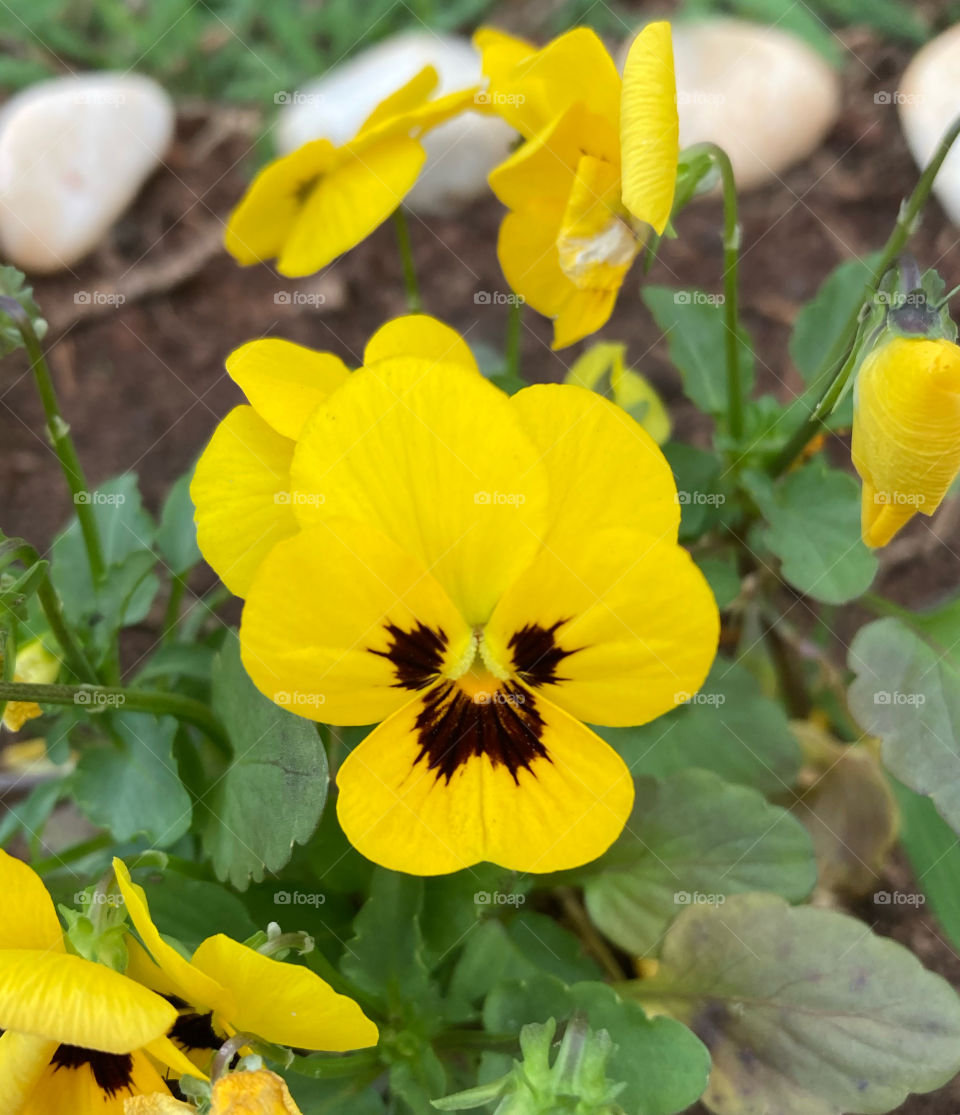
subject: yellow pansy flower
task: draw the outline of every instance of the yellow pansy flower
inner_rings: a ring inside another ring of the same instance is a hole
[[[229,219],[225,239],[226,250],[242,265],[273,259],[280,274],[293,277],[315,273],[368,236],[396,210],[415,183],[427,156],[421,138],[435,126],[468,109],[475,110],[475,89],[468,89],[430,100],[439,78],[432,66],[428,66],[373,111],[352,140],[339,147],[324,139],[315,140],[272,162],[258,174]]]
[[[52,900],[42,882],[29,866],[0,850],[0,889],[5,907],[0,924],[0,1110],[6,1115],[49,1115],[61,1112],[95,1112],[99,1115],[122,1115],[124,1098],[142,1093],[170,1093],[160,1072],[196,1071],[165,1035],[178,1017],[175,1008],[159,995],[110,968],[67,952]]]
[[[280,962],[221,934],[205,939],[189,960],[163,938],[152,921],[144,889],[132,881],[125,863],[115,858],[114,869],[127,912],[143,946],[130,938],[128,974],[173,1000],[181,1009],[170,1030],[171,1039],[203,1066],[229,1037],[239,1032],[256,1036],[267,1042],[300,1049],[340,1052],[377,1045],[379,1031],[354,1001],[333,991],[325,981],[302,965]]]
[[[273,547],[260,564],[247,595],[240,634],[244,664],[260,691],[296,711],[337,726],[382,723],[349,756],[338,772],[338,815],[346,835],[363,854],[386,867],[427,875],[451,872],[486,859],[517,870],[551,871],[593,860],[618,836],[630,811],[634,792],[629,772],[616,752],[581,722],[628,726],[652,720],[699,687],[716,652],[718,613],[707,583],[677,541],[679,507],[671,469],[651,437],[625,412],[593,392],[566,385],[532,386],[510,398],[462,362],[385,355],[352,374],[308,419],[298,438],[291,468],[292,505],[300,530]]]
[[[213,1084],[209,1115],[302,1115],[283,1079],[269,1070],[260,1070],[232,1072],[222,1077]],[[136,1097],[127,1100],[124,1115],[196,1115],[196,1108],[168,1097],[157,1095]]]
[[[670,217],[675,189],[679,148],[674,67],[669,23],[649,23],[631,45],[622,80],[606,48],[592,31],[580,27],[559,37],[540,50],[495,30],[481,30],[475,37],[489,81],[489,102],[527,140],[488,179],[495,194],[510,209],[501,226],[497,250],[506,280],[537,311],[554,319],[554,348],[564,347],[599,329],[610,317],[620,288],[650,228],[662,234]]]
[[[226,361],[227,372],[244,392],[250,404],[235,407],[219,425],[197,465],[190,492],[196,511],[198,542],[205,558],[227,587],[238,596],[246,595],[256,569],[274,545],[298,531],[289,471],[297,438],[311,412],[347,379],[350,370],[339,357],[272,337],[247,343],[232,353]],[[403,354],[457,362],[476,371],[476,362],[457,332],[427,314],[406,315],[387,323],[372,337],[364,353],[365,364]]]
[[[636,419],[659,445],[668,440],[672,426],[669,413],[659,394],[647,378],[635,370],[626,366],[626,344],[600,342],[593,345],[577,359],[565,377],[564,382],[584,387],[610,398]]]
[[[854,465],[862,480],[862,529],[864,542],[871,547],[885,546],[916,513],[933,516],[960,470],[960,347],[948,340],[896,336],[882,343],[865,357],[856,378],[854,416],[851,452]]]
[[[18,683],[49,684],[56,680],[60,667],[60,660],[45,648],[42,639],[37,638],[17,648],[13,680]],[[11,701],[6,704],[2,719],[2,725],[12,732],[19,732],[28,720],[39,718],[43,714],[40,706],[34,702],[20,701]]]

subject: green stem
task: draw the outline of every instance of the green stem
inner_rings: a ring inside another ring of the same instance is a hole
[[[2,671],[0,671],[0,678],[4,682],[13,683],[17,649],[17,622],[15,617],[11,617],[9,627],[5,630],[0,626],[0,637],[3,643],[2,652]],[[7,699],[0,699],[0,722],[2,722],[7,703]]]
[[[850,351],[858,332],[862,307],[873,299],[882,278],[906,246],[910,237],[916,230],[922,210],[928,199],[937,175],[952,146],[960,134],[960,117],[957,117],[943,136],[934,155],[925,168],[913,192],[901,208],[896,222],[866,285],[863,297],[826,357],[808,389],[811,394],[819,393],[819,400],[771,463],[768,470],[775,478],[787,469],[821,428],[822,420],[829,415],[839,399],[857,363],[857,350]],[[834,375],[836,365],[847,354],[838,374]]]
[[[16,300],[8,297],[0,297],[0,309],[13,319],[21,334],[44,410],[49,438],[58,459],[72,497],[87,553],[93,584],[98,585],[103,577],[105,566],[99,532],[90,499],[91,492],[71,438],[68,425],[62,416],[51,376],[38,338],[28,315]]]
[[[162,641],[167,642],[172,641],[176,634],[180,616],[180,610],[184,594],[187,586],[185,578],[179,575],[174,575],[172,580],[163,623],[162,634]]]
[[[94,709],[121,707],[128,710],[149,712],[158,715],[169,715],[198,727],[212,740],[226,750],[230,750],[229,740],[224,729],[204,703],[178,694],[99,685],[43,685],[24,683],[0,682],[0,700],[32,701],[39,704],[74,705]]]
[[[519,297],[515,296],[509,307],[505,352],[507,376],[520,377],[520,357],[522,330],[523,301]]]
[[[423,307],[413,254],[408,221],[402,206],[396,209],[393,217],[396,231],[397,241],[402,264],[409,313],[421,313]]]
[[[448,1030],[438,1035],[433,1043],[437,1050],[473,1050],[509,1052],[517,1049],[519,1044],[518,1034],[505,1034],[489,1033],[478,1030]]]
[[[316,1079],[333,1079],[354,1076],[363,1071],[379,1065],[380,1059],[378,1051],[374,1048],[340,1056],[318,1055],[307,1057],[296,1056],[289,1067],[299,1075]]]

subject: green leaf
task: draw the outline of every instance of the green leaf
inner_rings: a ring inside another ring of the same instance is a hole
[[[293,844],[306,842],[317,828],[326,800],[329,778],[327,757],[315,724],[276,706],[256,689],[243,668],[237,636],[231,633],[214,663],[212,708],[226,728],[234,754],[228,767],[204,798],[203,845],[218,878],[230,881],[238,890],[263,879],[265,872],[278,872],[290,859]]]
[[[717,1113],[774,1111],[782,1115],[821,1115],[886,1112],[901,1103],[909,1092],[931,1090],[947,1082],[960,1066],[960,1000],[949,984],[926,970],[910,952],[890,939],[876,937],[861,921],[832,910],[789,906],[782,898],[764,894],[732,895],[721,907],[691,906],[669,929],[655,976],[633,984],[630,993],[688,1023],[709,1047],[714,1065],[704,1103]]]
[[[621,999],[611,987],[599,982],[582,982],[568,986],[554,977],[541,976],[500,985],[492,991],[484,1006],[484,1025],[490,1032],[513,1033],[528,1023],[545,1022],[550,1018],[565,1020],[576,1011],[584,1011],[593,1030],[605,1029],[618,1047],[607,1063],[608,1078],[628,1085],[617,1099],[629,1115],[665,1115],[685,1109],[703,1093],[709,1071],[709,1056],[701,1043],[686,1028],[666,1017],[649,1018],[637,1004]]]
[[[722,463],[719,456],[679,442],[669,442],[662,448],[674,474],[681,511],[680,541],[694,541],[707,531],[722,524],[725,508],[732,494],[732,489],[722,474]]]
[[[649,777],[637,780],[634,810],[622,836],[604,856],[586,870],[591,873],[585,884],[586,907],[594,923],[617,945],[637,957],[654,953],[668,924],[688,905],[707,902],[722,904],[727,896],[744,891],[772,891],[793,902],[808,896],[818,876],[810,838],[802,825],[785,810],[768,803],[758,791],[725,783],[711,772],[692,770],[679,773],[659,784]]]
[[[697,564],[707,580],[714,595],[718,608],[723,611],[739,596],[741,585],[740,575],[734,557],[716,557],[697,558]]]
[[[884,766],[912,790],[931,798],[944,819],[955,831],[960,831],[960,675],[955,665],[897,619],[884,618],[859,630],[849,650],[849,665],[857,676],[849,688],[849,707],[864,731],[881,739]]]
[[[770,796],[792,786],[800,766],[800,752],[782,705],[764,696],[756,679],[742,666],[719,656],[701,690],[687,703],[648,724],[630,728],[595,728],[623,757],[635,775],[650,775],[661,778],[688,767],[700,767],[714,772],[729,782],[751,786]]]
[[[173,753],[173,741],[178,724],[172,717],[157,717],[144,713],[119,712],[111,718],[119,739],[119,746],[88,747],[82,751],[73,779],[74,794],[80,808],[93,823],[109,830],[118,842],[126,842],[142,835],[156,847],[165,847],[179,839],[189,828],[192,810],[191,799],[180,779]]]
[[[428,958],[432,968],[451,957],[492,910],[514,909],[525,902],[525,891],[533,879],[523,884],[509,870],[484,862],[471,868],[447,875],[424,879],[424,898],[421,924]]]
[[[935,915],[956,949],[960,949],[960,888],[956,885],[960,875],[960,846],[953,831],[942,819],[931,801],[895,781],[893,788],[901,813],[900,839],[918,883],[929,902]]]
[[[724,413],[727,405],[726,386],[723,357],[725,350],[726,326],[721,296],[708,294],[695,290],[676,290],[647,284],[643,289],[642,297],[667,340],[670,357],[681,374],[685,393],[704,412],[715,415]],[[748,394],[752,388],[754,373],[754,361],[749,336],[741,329],[741,374],[744,393]]]
[[[152,918],[162,934],[178,939],[191,954],[203,940],[222,932],[235,940],[244,941],[255,933],[258,927],[251,918],[240,899],[220,885],[179,875],[174,870],[163,873],[153,873],[140,880],[148,897]]]
[[[744,478],[768,525],[757,530],[761,540],[782,562],[782,576],[797,590],[825,603],[836,604],[847,602],[861,595],[869,588],[877,569],[877,558],[862,542],[860,536],[860,488],[852,476],[816,461],[792,473],[776,485],[756,473]]]
[[[193,473],[192,469],[177,480],[171,489],[162,509],[156,540],[158,548],[174,574],[183,575],[203,559],[197,545],[194,518],[194,508],[189,491]]]

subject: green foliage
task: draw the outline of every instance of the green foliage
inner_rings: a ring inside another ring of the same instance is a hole
[[[912,954],[891,940],[875,936],[858,920],[834,911],[809,907],[793,908],[769,893],[731,895],[721,906],[691,906],[668,931],[656,976],[633,984],[630,994],[687,1022],[710,1049],[714,1068],[704,1101],[712,1110],[771,1110],[797,1112],[884,1112],[899,1105],[909,1092],[936,1088],[951,1078],[960,1066],[960,1001],[947,983],[926,971]]]

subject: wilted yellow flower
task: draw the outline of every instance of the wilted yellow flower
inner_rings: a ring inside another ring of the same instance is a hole
[[[498,252],[506,280],[534,309],[555,320],[554,348],[564,347],[600,328],[610,317],[620,288],[650,228],[662,234],[670,216],[675,190],[679,148],[674,67],[669,23],[650,23],[631,44],[622,79],[601,40],[590,29],[578,28],[559,37],[542,49],[488,28],[475,35],[488,79],[491,106],[520,132],[527,141],[489,176],[492,190],[509,209],[500,229]]]
[[[599,342],[593,345],[577,359],[566,375],[564,382],[590,389],[611,399],[629,413],[651,436],[659,444],[666,442],[670,436],[671,424],[669,413],[654,386],[640,373],[625,365],[626,345],[618,343]]]
[[[60,661],[45,648],[42,639],[38,638],[18,647],[14,671],[14,682],[37,684],[50,684],[56,680],[60,667]],[[2,720],[3,726],[12,732],[18,732],[28,720],[40,717],[42,713],[40,706],[34,702],[12,701],[7,703]]]
[[[960,469],[960,347],[948,340],[896,336],[874,349],[863,362],[856,379],[852,451],[853,463],[862,480],[862,529],[864,542],[871,547],[885,546],[916,513],[933,516]]]
[[[269,164],[258,174],[228,221],[225,248],[243,265],[277,258],[276,269],[285,276],[303,276],[316,272],[369,235],[395,211],[415,183],[427,155],[420,139],[431,129],[467,109],[476,109],[474,88],[430,99],[439,79],[433,67],[429,65],[374,110],[351,141],[339,147],[324,139],[314,140]]]
[[[283,1079],[269,1070],[231,1072],[222,1077],[213,1085],[209,1115],[301,1115]],[[167,1096],[153,1095],[130,1098],[126,1102],[124,1115],[196,1115],[196,1108]]]

